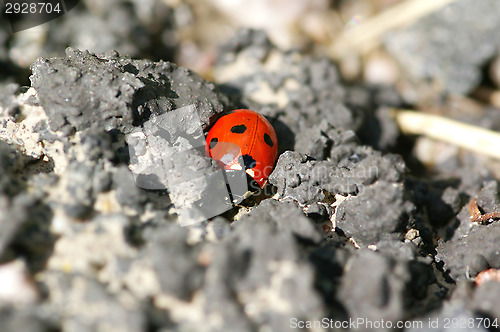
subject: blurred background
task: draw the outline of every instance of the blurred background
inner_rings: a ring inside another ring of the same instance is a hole
[[[283,50],[295,49],[303,53],[329,57],[337,63],[343,79],[347,81],[362,81],[373,84],[398,84],[403,96],[413,103],[427,104],[437,90],[467,95],[482,82],[496,88],[499,82],[498,38],[492,33],[498,24],[497,4],[492,0],[471,1],[439,0],[435,1],[395,0],[313,0],[309,1],[261,0],[117,0],[104,1],[82,0],[66,14],[48,23],[13,34],[4,14],[0,23],[0,80],[28,85],[29,66],[39,57],[61,56],[68,46],[100,53],[116,50],[122,55],[138,58],[172,61],[192,69],[206,79],[213,79],[213,66],[218,56],[217,48],[232,37],[239,28],[246,27],[265,30],[273,43]],[[404,90],[423,80],[427,86],[414,90]],[[482,73],[477,73],[471,66],[478,66]]]
[[[282,49],[295,49],[301,52],[328,56],[340,61],[343,76],[350,80],[362,78],[371,82],[388,84],[396,82],[399,74],[398,64],[379,46],[385,33],[412,23],[428,12],[435,11],[450,1],[354,0],[313,0],[309,1],[265,0],[244,1],[244,0],[115,0],[106,1],[82,0],[67,14],[41,26],[13,34],[5,17],[1,20],[0,45],[1,79],[6,81],[13,72],[21,74],[38,57],[50,57],[63,55],[66,47],[70,46],[99,53],[115,50],[130,57],[172,61],[196,71],[205,78],[211,78],[211,70],[217,58],[217,47],[234,35],[238,28],[247,27],[265,30],[272,42]],[[368,32],[368,40],[356,41],[362,44],[349,47],[345,41]],[[369,21],[395,8],[398,9],[376,25]],[[371,23],[364,31],[358,31],[366,22]],[[397,7],[405,2],[413,6]]]

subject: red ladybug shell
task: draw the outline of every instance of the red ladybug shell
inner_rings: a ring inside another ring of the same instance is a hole
[[[265,117],[253,111],[246,109],[239,109],[221,117],[214,125],[209,132],[206,139],[206,147],[207,155],[217,161],[221,167],[227,170],[241,170],[245,167],[245,172],[251,176],[262,189],[267,182],[268,177],[273,169],[278,154],[277,145],[277,137],[273,127]]]

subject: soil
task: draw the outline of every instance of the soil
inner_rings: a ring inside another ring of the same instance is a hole
[[[475,100],[464,101],[479,85],[496,89],[487,69],[499,55],[499,9],[492,1],[457,1],[385,36],[381,45],[401,70],[398,83],[385,85],[344,78],[340,63],[324,52],[280,47],[262,30],[241,28],[223,42],[204,77],[183,66],[178,50],[185,47],[179,22],[191,4],[173,1],[113,1],[102,4],[88,0],[60,18],[42,26],[36,32],[49,37],[28,49],[29,34],[7,32],[8,22],[0,22],[0,71],[0,319],[3,331],[282,331],[391,330],[409,331],[446,330],[454,322],[464,322],[469,331],[496,331],[493,322],[500,323],[500,284],[497,280],[475,285],[476,274],[491,268],[500,269],[500,224],[496,217],[479,223],[471,217],[471,202],[475,198],[481,214],[500,212],[499,161],[446,144],[401,133],[390,109],[429,106],[433,112],[489,129],[500,129],[498,109]],[[266,187],[247,198],[246,176],[230,178],[204,152],[204,135],[221,115],[236,108],[250,108],[265,115],[276,130],[280,154]],[[422,156],[422,146],[433,148]]]

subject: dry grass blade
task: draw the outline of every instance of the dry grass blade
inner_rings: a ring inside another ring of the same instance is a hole
[[[407,0],[386,10],[364,22],[356,28],[344,32],[333,44],[331,50],[331,54],[335,59],[340,59],[352,52],[359,54],[365,53],[379,45],[384,34],[394,29],[409,25],[422,17],[440,9],[457,0]]]
[[[466,149],[498,159],[500,159],[500,133],[449,119],[441,116],[426,114],[414,111],[394,109],[392,114],[403,133],[410,134],[423,135],[433,139],[449,143],[457,146]]]

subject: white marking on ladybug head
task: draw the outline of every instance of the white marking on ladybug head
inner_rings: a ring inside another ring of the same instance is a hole
[[[238,163],[233,163],[235,164],[231,164],[228,168],[228,169],[241,171],[242,169],[241,165]]]

